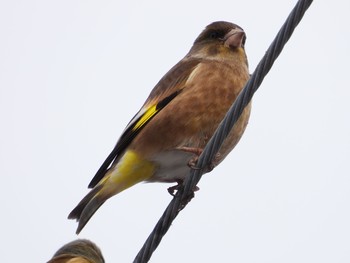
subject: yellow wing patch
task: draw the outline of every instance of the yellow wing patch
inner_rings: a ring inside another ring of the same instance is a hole
[[[89,188],[95,187],[106,174],[108,171],[110,166],[116,159],[120,154],[124,152],[132,141],[149,121],[160,111],[169,103],[180,93],[183,91],[180,89],[171,94],[155,104],[149,103],[152,106],[146,106],[139,111],[128,125],[124,131],[117,144],[104,162],[99,169],[94,177],[89,184]]]
[[[152,105],[154,106],[149,107],[142,116],[137,122],[134,126],[132,130],[134,131],[139,129],[140,128],[152,118],[159,110],[158,108],[157,110],[157,105]]]

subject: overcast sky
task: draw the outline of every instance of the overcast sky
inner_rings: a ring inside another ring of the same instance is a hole
[[[219,19],[236,23],[245,29],[247,36],[246,49],[252,72],[296,2],[291,0],[243,1],[187,1],[80,1],[76,0],[44,1],[4,1],[0,1],[0,175],[3,183],[0,192],[1,212],[0,237],[3,262],[46,262],[60,246],[75,239],[76,222],[67,219],[68,214],[87,192],[87,185],[114,145],[127,123],[141,106],[151,90],[161,77],[188,52],[194,40],[206,25]],[[175,221],[153,256],[150,262],[238,262],[242,263],[269,262],[350,262],[350,256],[350,106],[349,75],[350,41],[350,2],[346,0],[324,1],[314,2],[255,96],[250,123],[240,143],[221,165],[201,180],[196,196]],[[171,199],[166,184],[140,184],[107,201],[98,211],[79,236],[94,241],[101,248],[107,262],[131,262],[141,247]]]

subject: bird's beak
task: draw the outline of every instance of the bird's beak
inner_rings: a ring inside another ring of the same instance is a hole
[[[241,29],[240,28],[237,28],[233,29],[225,35],[224,40],[223,38],[225,46],[232,48],[244,47],[245,32]]]

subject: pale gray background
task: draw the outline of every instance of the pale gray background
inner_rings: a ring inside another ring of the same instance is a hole
[[[76,238],[76,222],[65,219],[69,212],[87,192],[87,184],[110,151],[127,123],[140,107],[155,84],[172,66],[186,54],[195,38],[207,24],[217,20],[233,21],[243,27],[248,35],[246,46],[252,72],[296,1],[190,1],[186,0],[170,1],[1,1],[0,5],[0,137],[1,215],[0,234],[2,262],[45,262],[61,245]],[[350,171],[349,64],[350,2],[346,0],[320,1],[314,2],[256,95],[250,123],[242,141],[222,165],[203,178],[196,197],[175,221],[150,262],[350,262]],[[78,237],[91,239],[100,246],[107,262],[131,262],[141,247],[171,198],[164,184],[140,184],[107,201]]]

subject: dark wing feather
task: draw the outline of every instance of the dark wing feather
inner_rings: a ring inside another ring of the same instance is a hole
[[[98,170],[88,186],[90,188],[95,187],[104,176],[112,163],[119,159],[121,155],[137,135],[150,120],[169,103],[185,88],[185,83],[195,67],[200,63],[200,59],[192,59],[190,60],[182,60],[171,69],[158,83],[152,91],[141,110],[135,115],[126,128],[112,151]]]

